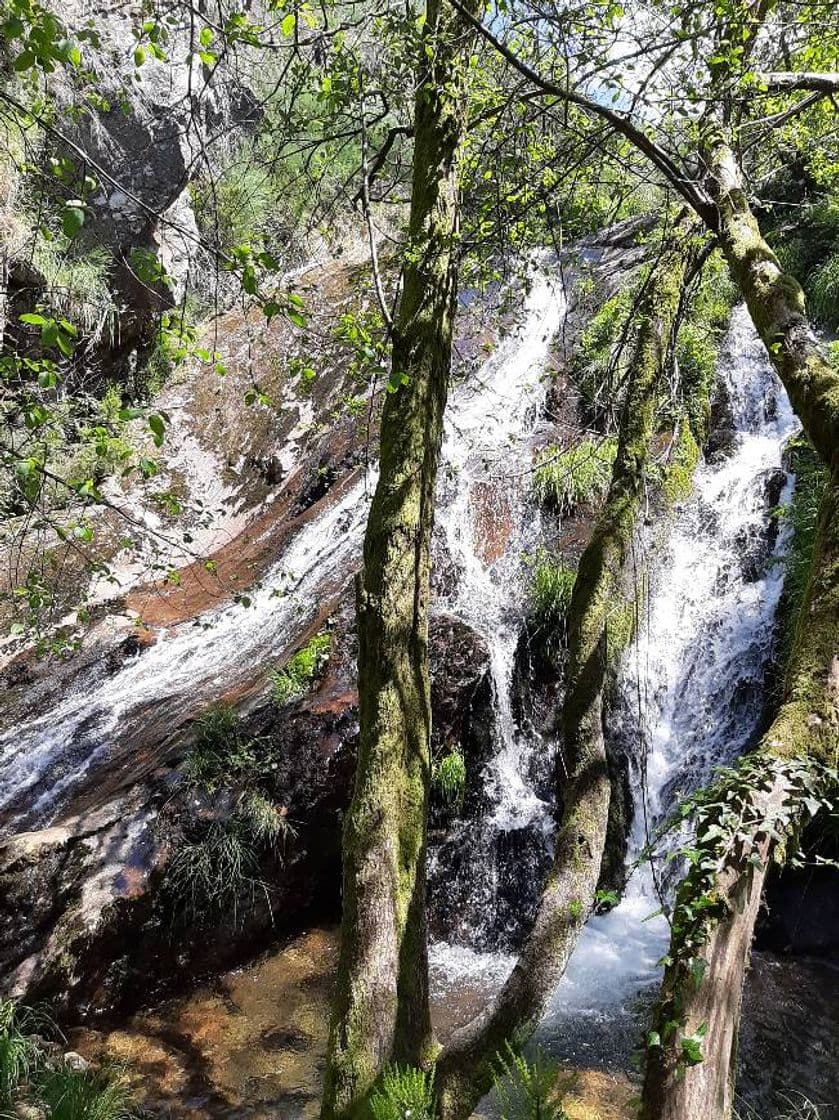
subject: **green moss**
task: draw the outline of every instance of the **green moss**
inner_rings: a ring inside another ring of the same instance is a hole
[[[669,462],[665,469],[662,491],[665,499],[671,505],[684,500],[692,493],[694,472],[700,457],[700,449],[689,423],[681,422],[678,435],[671,450]]]
[[[629,647],[635,632],[637,612],[635,603],[622,599],[608,612],[606,620],[607,657],[609,664],[614,664],[615,660]]]
[[[325,664],[331,650],[332,636],[326,631],[312,637],[306,645],[296,652],[282,669],[275,671],[272,677],[273,698],[277,705],[282,706],[305,695],[319,669]]]
[[[572,514],[579,505],[596,501],[602,498],[607,492],[617,451],[617,441],[614,437],[601,440],[586,439],[565,450],[550,448],[541,454],[534,476],[534,489],[539,501],[555,509],[562,515]]]

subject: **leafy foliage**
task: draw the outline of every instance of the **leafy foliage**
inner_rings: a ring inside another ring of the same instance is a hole
[[[209,708],[197,721],[194,743],[185,760],[184,771],[188,780],[211,790],[230,781],[255,776],[260,768],[254,740],[243,735],[237,714],[230,705],[219,703]]]
[[[433,1085],[434,1077],[433,1070],[428,1073],[410,1066],[391,1065],[385,1068],[370,1099],[370,1107],[374,1120],[435,1120],[436,1110]]]

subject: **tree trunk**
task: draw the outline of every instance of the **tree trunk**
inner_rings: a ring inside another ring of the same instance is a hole
[[[707,135],[702,152],[708,169],[708,189],[718,207],[718,235],[731,272],[747,304],[752,319],[809,438],[832,474],[823,504],[808,596],[802,609],[787,677],[785,700],[759,750],[765,765],[765,780],[756,784],[753,799],[756,820],[764,821],[780,808],[787,812],[796,792],[790,789],[785,759],[835,765],[839,746],[839,492],[839,373],[827,360],[808,322],[803,293],[795,279],[783,273],[778,260],[763,238],[744,191],[739,166],[723,131],[717,126]],[[765,877],[766,862],[775,844],[759,826],[746,844],[727,854],[717,877],[716,894],[725,902],[723,919],[713,908],[694,932],[703,942],[704,977],[697,986],[690,974],[681,932],[675,926],[656,1025],[661,1044],[649,1048],[643,1098],[644,1120],[717,1120],[731,1115],[743,980]],[[686,1068],[680,1042],[703,1024],[707,1026],[702,1063]],[[677,894],[676,907],[694,902],[689,875]]]
[[[718,208],[718,236],[732,275],[744,298],[755,326],[786,389],[793,406],[815,448],[835,477],[839,471],[839,373],[827,360],[808,322],[803,292],[795,279],[783,272],[777,258],[764,239],[748,202],[735,156],[723,132],[716,128],[706,139],[703,154],[708,170],[708,189]]]
[[[506,1041],[521,1042],[533,1031],[563,974],[579,934],[593,906],[606,837],[610,792],[603,728],[603,696],[609,664],[608,635],[611,615],[623,605],[622,584],[625,561],[643,494],[657,400],[689,253],[683,230],[679,245],[665,251],[649,283],[642,308],[639,331],[631,362],[631,378],[623,410],[618,449],[609,492],[579,566],[568,618],[569,668],[562,716],[564,749],[558,763],[557,784],[564,808],[557,835],[553,862],[532,929],[514,969],[492,1007],[456,1035],[436,1066],[441,1120],[465,1120],[492,1083],[492,1061]]]
[[[813,762],[835,769],[839,750],[839,488],[835,480],[828,485],[823,500],[808,592],[801,612],[787,676],[784,704],[759,747],[759,757],[752,762],[748,800],[756,822],[748,837],[725,853],[710,891],[705,887],[702,894],[717,901],[706,915],[683,924],[679,917],[698,901],[688,874],[676,898],[671,946],[656,1021],[655,1044],[649,1047],[643,1093],[643,1120],[719,1120],[732,1115],[735,1083],[737,1042],[744,976],[768,864],[778,841],[771,831],[800,818],[803,798],[812,792],[796,783],[796,767]],[[701,1062],[691,1066],[685,1064],[682,1040],[705,1026]],[[698,971],[694,965],[697,959],[706,962]]]
[[[322,1113],[324,1120],[352,1115],[385,1065],[393,1060],[419,1065],[427,1061],[432,1042],[428,997],[425,897],[430,711],[427,642],[429,551],[444,408],[448,389],[456,298],[459,184],[458,154],[464,125],[467,59],[471,43],[457,16],[442,0],[429,0],[423,40],[425,48],[415,107],[415,142],[408,256],[393,345],[391,387],[384,404],[381,427],[379,479],[369,515],[358,595],[360,741],[354,795],[345,821],[343,855],[343,922]]]

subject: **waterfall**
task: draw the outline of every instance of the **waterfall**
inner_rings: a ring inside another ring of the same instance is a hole
[[[256,681],[313,621],[320,605],[343,589],[360,562],[362,540],[377,471],[370,469],[366,478],[348,482],[316,517],[307,522],[258,586],[247,593],[249,602],[230,603],[157,635],[154,646],[126,661],[111,677],[95,672],[83,677],[57,706],[28,718],[0,735],[0,811],[6,831],[36,827],[54,819],[76,787],[99,766],[118,767],[130,781],[146,747],[160,741],[223,694]],[[490,574],[477,558],[478,542],[468,534],[458,539],[458,518],[465,518],[481,473],[509,496],[511,517],[518,516],[517,445],[539,410],[545,391],[544,362],[565,306],[560,286],[539,270],[532,279],[519,322],[484,365],[453,390],[447,412],[440,487],[442,530],[467,574],[458,586],[473,589],[447,604],[469,621],[478,609],[471,592],[483,598],[485,611],[480,628],[492,650],[498,708],[513,750],[514,737],[509,688],[515,627],[503,624],[511,582],[518,580],[519,554],[508,549]],[[518,355],[525,355],[528,373],[522,381]],[[504,797],[509,783],[499,780]]]
[[[774,623],[783,583],[783,565],[778,562],[786,545],[786,533],[772,517],[772,507],[788,498],[794,482],[782,470],[783,447],[797,427],[793,412],[743,306],[736,308],[720,355],[719,378],[730,405],[730,449],[699,465],[693,495],[675,511],[663,549],[646,529],[637,546],[650,554],[649,593],[639,633],[619,669],[618,700],[609,731],[630,752],[633,774],[634,821],[630,838],[629,866],[646,843],[647,831],[669,813],[677,797],[707,783],[717,765],[730,762],[756,741],[765,709],[765,680],[773,652]],[[537,1035],[542,1045],[564,1058],[596,1065],[617,1056],[624,1062],[638,1040],[636,1007],[639,994],[656,986],[660,973],[658,963],[667,946],[669,929],[663,916],[651,917],[661,907],[651,867],[646,862],[632,872],[620,905],[589,920]],[[459,988],[482,988],[486,995],[504,979],[512,964],[512,957],[440,946],[433,952],[435,992],[454,999]]]

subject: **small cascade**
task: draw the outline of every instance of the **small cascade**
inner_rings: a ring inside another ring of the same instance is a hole
[[[97,675],[74,687],[59,704],[0,734],[0,833],[35,827],[53,820],[76,788],[100,766],[117,767],[131,780],[144,753],[223,694],[251,685],[311,623],[323,602],[340,593],[359,564],[365,523],[377,473],[372,468],[363,479],[348,482],[318,516],[306,523],[245,603],[231,603],[157,635],[155,645],[125,662],[112,676]],[[511,745],[515,740],[509,687],[518,609],[512,588],[519,583],[522,514],[517,446],[534,421],[545,392],[543,374],[548,348],[559,323],[564,305],[561,290],[542,274],[535,275],[520,322],[485,365],[454,391],[447,414],[441,484],[442,530],[460,573],[449,607],[468,621],[476,620],[492,651],[498,710]],[[507,502],[504,524],[477,526],[480,486],[485,487],[481,508],[489,518]],[[525,787],[516,788],[516,802],[525,800]],[[531,796],[527,812],[542,811]],[[489,551],[498,552],[494,563],[484,563]],[[508,783],[499,779],[496,786],[506,794]]]
[[[731,429],[728,452],[703,463],[696,472],[694,495],[677,511],[663,550],[652,539],[638,543],[652,555],[649,595],[640,632],[622,666],[611,732],[632,758],[635,813],[630,843],[629,866],[646,843],[648,831],[671,810],[677,796],[697,789],[709,780],[716,766],[730,762],[756,741],[765,715],[765,682],[773,651],[774,623],[783,583],[782,556],[787,538],[772,515],[773,507],[789,498],[793,483],[782,467],[783,448],[798,426],[786,396],[755,333],[745,307],[735,309],[718,369],[730,405]],[[649,864],[643,864],[632,873],[620,905],[588,922],[538,1035],[541,1044],[564,1059],[597,1065],[615,1059],[625,1063],[638,1038],[636,1001],[643,990],[654,988],[660,975],[658,963],[668,943],[669,929],[664,917],[650,917],[660,908],[659,889]],[[509,955],[451,951],[445,947],[433,954],[435,989],[451,1000],[462,987],[479,987],[489,996],[513,964]]]
[[[494,941],[517,928],[514,898],[507,897],[507,915],[501,895],[521,893],[523,866],[537,883],[549,853],[546,841],[552,827],[550,805],[538,794],[539,772],[549,770],[550,750],[532,729],[522,727],[514,712],[513,683],[516,656],[525,610],[527,557],[539,543],[539,515],[531,500],[527,446],[541,417],[548,386],[546,370],[551,344],[561,324],[566,302],[561,285],[545,271],[535,272],[520,323],[485,364],[478,381],[457,390],[447,419],[443,455],[445,465],[438,492],[436,561],[451,572],[435,606],[468,624],[486,641],[494,696],[496,745],[480,776],[482,802],[479,817],[457,823],[441,848],[432,851],[429,875],[450,917],[444,924],[443,936],[461,943]]]
[[[358,560],[368,504],[375,478],[358,481],[320,517],[309,522],[251,596],[249,605],[233,603],[170,631],[160,633],[154,646],[131,659],[114,675],[71,692],[61,704],[0,736],[0,808],[13,831],[51,820],[66,798],[92,768],[123,750],[128,777],[146,736],[153,742],[232,688],[255,679],[314,618],[319,600],[339,592]]]

